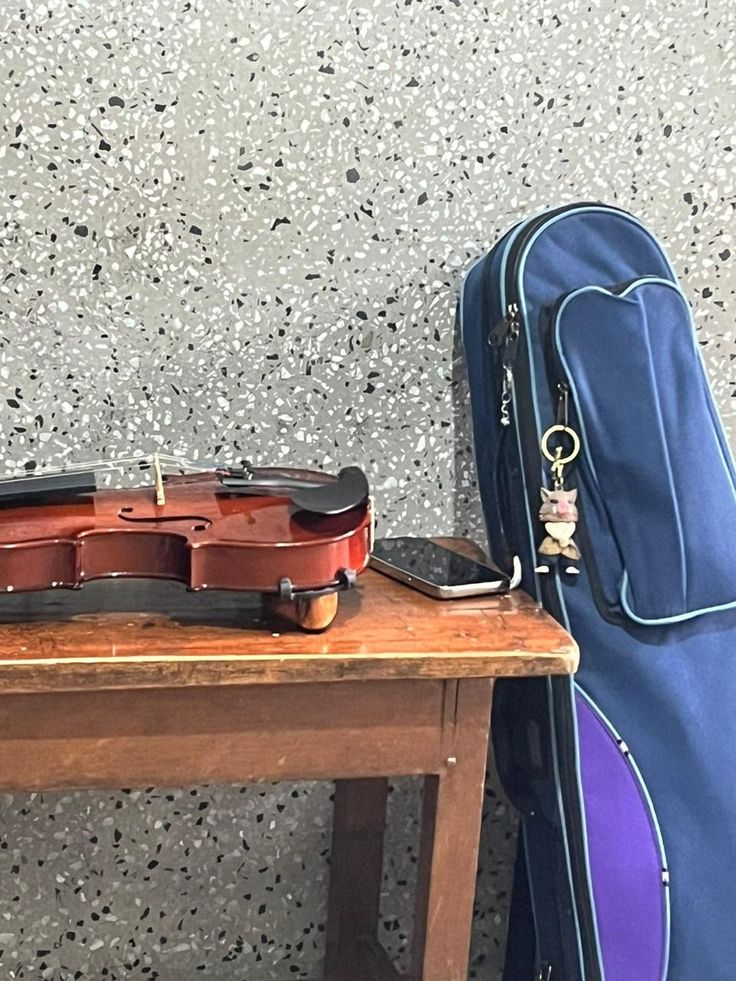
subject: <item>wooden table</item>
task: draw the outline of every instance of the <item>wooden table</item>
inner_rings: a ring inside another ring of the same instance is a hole
[[[399,976],[377,939],[388,776],[424,775],[423,810],[411,981],[466,981],[493,679],[500,676],[569,673],[576,668],[577,651],[570,637],[525,595],[446,602],[432,600],[369,570],[356,589],[343,597],[338,618],[328,632],[312,636],[261,617],[260,608],[233,594],[188,594],[176,584],[141,582],[90,583],[81,592],[6,596],[0,602],[0,790],[25,790],[159,786],[301,779],[336,779],[325,977],[329,981],[396,981]]]

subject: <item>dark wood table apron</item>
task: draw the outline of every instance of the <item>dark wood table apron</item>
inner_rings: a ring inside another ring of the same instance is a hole
[[[9,596],[0,603],[0,789],[28,791],[308,779],[336,780],[325,974],[327,981],[390,981],[400,976],[377,940],[388,777],[424,775],[423,812],[410,981],[466,981],[493,683],[497,676],[563,674],[575,670],[578,652],[568,635],[525,595],[446,602],[433,601],[370,570],[362,576],[360,588],[344,596],[338,618],[326,634],[310,635],[262,618],[258,608],[231,594],[191,595],[175,584],[128,582],[89,584],[80,592]]]

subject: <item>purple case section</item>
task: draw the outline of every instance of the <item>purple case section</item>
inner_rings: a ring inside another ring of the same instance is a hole
[[[589,862],[601,952],[606,981],[662,981],[667,969],[669,926],[666,863],[651,804],[638,770],[618,735],[584,694],[578,690],[576,696],[581,776],[585,809]]]

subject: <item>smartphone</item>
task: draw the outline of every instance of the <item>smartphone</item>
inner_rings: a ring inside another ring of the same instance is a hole
[[[448,599],[494,593],[503,593],[519,583],[491,564],[482,564],[424,538],[408,537],[376,539],[369,563],[371,567],[426,594],[439,599]]]

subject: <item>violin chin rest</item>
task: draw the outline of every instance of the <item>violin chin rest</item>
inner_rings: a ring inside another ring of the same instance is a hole
[[[228,494],[258,496],[276,496],[287,497],[301,511],[324,515],[338,515],[366,503],[369,499],[370,491],[366,476],[359,467],[351,466],[340,470],[336,478],[322,481],[291,477],[267,471],[252,470],[249,476],[226,474],[219,478],[224,491]]]
[[[293,503],[302,510],[317,514],[334,515],[348,511],[368,501],[370,491],[367,479],[364,473],[359,467],[351,466],[340,470],[336,480],[323,483],[314,483],[313,488],[295,490],[289,495]]]

